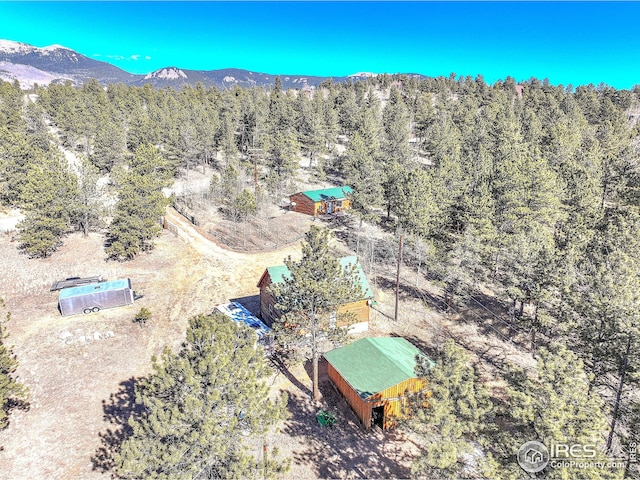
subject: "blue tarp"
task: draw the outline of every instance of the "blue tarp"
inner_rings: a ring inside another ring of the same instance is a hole
[[[252,328],[255,331],[259,338],[261,338],[268,334],[271,330],[248,310],[243,306],[235,301],[230,303],[216,306],[216,310],[237,322],[241,322]]]

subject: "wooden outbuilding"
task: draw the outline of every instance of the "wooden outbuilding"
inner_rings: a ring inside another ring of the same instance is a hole
[[[301,192],[294,194],[289,197],[290,203],[290,210],[314,216],[325,215],[325,214],[334,215],[344,213],[350,206],[349,196],[352,192],[352,188],[348,186],[340,186],[331,188]]]
[[[432,364],[434,363],[417,348],[405,339],[400,337],[378,337],[376,338],[364,338],[326,353],[324,356],[328,363],[328,374],[330,379],[345,398],[360,420],[364,428],[368,431],[374,424],[386,430],[395,425],[396,421],[406,415],[408,398],[413,394],[423,391],[426,384],[416,376],[415,371],[418,356],[423,356]]]
[[[344,313],[351,313],[355,317],[349,327],[350,332],[361,332],[367,330],[369,321],[370,307],[373,297],[373,293],[365,274],[356,256],[343,257],[339,260],[343,269],[351,266],[355,266],[355,272],[361,288],[364,293],[363,298],[356,301],[342,305],[337,309],[335,317],[337,318]],[[280,312],[275,308],[276,303],[276,299],[269,287],[272,284],[281,282],[286,278],[290,278],[290,271],[286,265],[279,265],[266,268],[257,285],[260,290],[260,300],[261,318],[268,326],[272,326],[273,321],[277,320],[280,316]]]

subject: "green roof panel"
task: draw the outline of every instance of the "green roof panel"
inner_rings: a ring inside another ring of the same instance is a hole
[[[355,269],[357,278],[364,294],[364,298],[373,298],[373,293],[365,274],[356,256],[349,256],[340,258],[340,263],[343,269],[351,265],[355,265],[357,269]],[[290,271],[286,265],[279,265],[266,268],[272,283],[278,283],[282,282],[284,278],[290,279],[291,277]]]
[[[375,337],[362,339],[345,346],[332,350],[324,355],[327,360],[340,374],[358,394],[361,398],[365,399],[410,378],[415,378],[416,356],[420,355],[428,358],[417,348],[405,339],[400,337]],[[429,362],[433,365],[433,363],[429,358]]]
[[[300,192],[315,202],[319,202],[327,199],[333,197],[336,199],[344,199],[353,192],[352,188],[349,186],[343,186],[339,187],[336,187],[324,189]]]

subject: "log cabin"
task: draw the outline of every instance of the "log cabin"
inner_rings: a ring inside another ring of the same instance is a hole
[[[353,191],[351,187],[347,186],[340,186],[331,188],[301,192],[294,194],[290,196],[290,210],[314,216],[329,214],[333,215],[345,212],[350,206],[349,196]]]
[[[373,297],[373,293],[365,274],[356,256],[342,257],[339,261],[343,268],[355,265],[355,272],[361,288],[363,292],[363,298],[353,302],[345,304],[339,307],[335,313],[336,318],[340,318],[341,314],[347,313],[351,314],[353,320],[348,326],[350,333],[366,331],[368,328],[370,309]],[[280,317],[280,313],[276,308],[276,299],[269,287],[271,284],[282,282],[284,278],[290,278],[290,271],[286,265],[277,265],[279,266],[268,267],[262,275],[257,285],[260,290],[260,306],[261,318],[265,324],[271,327],[273,322]]]
[[[426,386],[425,381],[417,377],[415,371],[417,355],[425,357],[431,366],[435,365],[426,355],[405,339],[400,337],[362,338],[350,344],[327,352],[324,356],[328,364],[328,375],[330,379],[352,408],[365,430],[378,426],[383,429],[388,429],[394,426],[399,419],[407,416],[409,397],[423,391]]]

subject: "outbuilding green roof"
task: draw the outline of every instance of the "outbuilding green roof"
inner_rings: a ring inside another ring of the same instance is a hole
[[[433,366],[432,361],[417,348],[405,339],[400,337],[375,337],[361,339],[350,344],[325,353],[325,358],[340,374],[344,379],[358,394],[363,400],[408,379],[417,377],[415,370],[417,356],[425,356]]]
[[[356,256],[341,257],[339,261],[343,269],[353,265],[355,265],[355,272],[360,285],[364,294],[364,298],[373,298],[374,295],[364,272]],[[279,265],[266,268],[272,283],[281,283],[286,277],[288,279],[292,277],[289,270],[286,265]]]
[[[313,190],[300,192],[315,202],[320,202],[329,198],[332,197],[338,200],[345,198],[353,192],[352,188],[349,186],[342,186],[330,188],[317,190]]]

